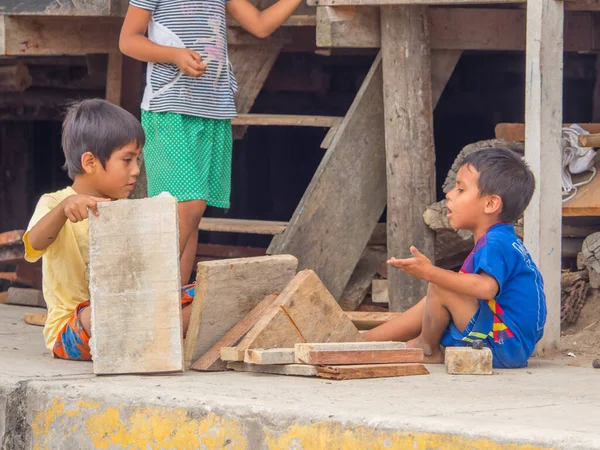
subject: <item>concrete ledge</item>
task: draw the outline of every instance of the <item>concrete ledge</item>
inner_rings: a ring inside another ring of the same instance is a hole
[[[26,308],[0,306],[0,448],[103,449],[123,448],[336,449],[340,448],[415,449],[515,449],[558,448],[583,449],[600,448],[600,431],[597,426],[600,415],[600,373],[588,364],[583,367],[566,366],[567,361],[534,361],[527,370],[499,371],[488,377],[451,376],[446,374],[443,366],[430,366],[431,376],[336,382],[317,379],[238,373],[207,373],[189,372],[176,376],[132,376],[94,377],[90,363],[59,361],[45,356],[40,328],[18,323]]]

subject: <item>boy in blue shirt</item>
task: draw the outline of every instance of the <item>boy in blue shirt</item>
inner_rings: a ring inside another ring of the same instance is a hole
[[[387,262],[412,276],[429,282],[427,296],[399,317],[366,333],[366,339],[372,341],[407,341],[407,347],[424,349],[425,362],[442,363],[444,358],[441,346],[469,346],[474,340],[480,340],[492,350],[494,368],[525,368],[537,342],[541,339],[546,318],[546,305],[543,278],[522,242],[516,235],[512,225],[523,213],[531,199],[535,186],[534,176],[519,156],[508,149],[492,148],[470,154],[465,158],[457,174],[456,186],[446,195],[448,215],[452,228],[468,230],[474,234],[475,246],[458,273],[437,267],[414,247],[410,248],[413,258],[401,259],[392,258]]]

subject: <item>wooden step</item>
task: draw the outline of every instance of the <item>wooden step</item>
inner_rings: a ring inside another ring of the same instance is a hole
[[[343,117],[325,116],[299,115],[260,114],[242,114],[230,121],[233,126],[247,125],[262,126],[294,126],[317,127],[324,127],[329,128],[338,126],[342,122]]]

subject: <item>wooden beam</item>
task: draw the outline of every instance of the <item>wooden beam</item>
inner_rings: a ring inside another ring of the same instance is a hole
[[[406,376],[415,375],[426,375],[430,373],[425,366],[421,364],[366,364],[362,365],[349,365],[327,366],[318,366],[318,371],[317,376],[323,378],[338,380],[345,380],[388,377]]]
[[[433,232],[423,221],[422,214],[435,199],[435,153],[433,137],[431,73],[431,58],[429,44],[427,8],[417,6],[381,7],[384,108],[387,181],[387,216],[388,256],[401,258],[410,256],[409,247],[415,244],[421,252],[433,260],[435,237]],[[426,292],[427,284],[396,269],[388,271],[390,311],[403,311],[420,301]],[[418,157],[415,157],[415,148],[419,149]]]
[[[596,147],[594,148],[600,147],[600,133],[595,133],[597,134],[580,135],[578,139],[578,144],[583,147]]]
[[[497,139],[503,139],[511,141],[525,141],[525,124],[521,123],[498,123],[495,128],[495,135]],[[590,133],[596,134],[600,134],[600,123],[579,123],[578,125]],[[567,127],[571,125],[569,122],[565,124],[559,125],[559,127]],[[583,146],[583,143],[579,144]]]
[[[122,15],[122,8],[119,0],[70,1],[65,2],[52,0],[31,0],[27,1],[17,0],[3,0],[2,5],[2,13],[8,15],[42,15],[65,16],[99,16]]]
[[[295,362],[301,364],[327,365],[366,364],[409,363],[423,362],[423,349],[407,348],[404,342],[362,342],[360,343],[331,343],[323,344],[303,343],[295,345]]]
[[[525,124],[526,122],[525,157],[536,179],[536,189],[530,204],[525,213],[524,228],[524,242],[541,272],[544,282],[548,313],[544,331],[544,337],[537,346],[538,353],[557,348],[560,337],[561,292],[561,189],[562,155],[561,135],[562,115],[563,21],[564,12],[562,1],[553,0],[540,0],[527,2],[526,101]],[[538,323],[538,328],[542,327],[543,323]]]
[[[250,220],[238,219],[216,218],[203,218],[199,225],[199,231],[206,231],[219,232],[242,233],[254,234],[275,235],[280,234],[284,232],[288,222],[274,221]]]
[[[518,9],[501,9],[451,8],[437,7],[428,9],[431,49],[476,50],[505,50],[510,51],[525,50],[526,34],[526,11]],[[316,44],[321,47],[379,48],[381,43],[380,12],[378,6],[354,6],[332,7],[318,6],[317,13]],[[565,51],[587,51],[598,49],[598,44],[595,39],[595,24],[591,13],[573,11],[565,14]]]
[[[342,117],[323,116],[301,115],[262,114],[239,114],[238,117],[231,120],[232,125],[278,126],[293,126],[316,127],[324,127],[329,128],[337,126],[342,122]]]
[[[292,254],[299,258],[299,269],[309,268],[315,270],[334,297],[339,299],[385,207],[385,160],[383,132],[383,105],[381,85],[381,57],[377,56],[373,64],[316,172],[281,238],[273,242],[268,252],[279,254]]]
[[[108,54],[108,60],[106,84],[106,100],[116,105],[121,105],[123,73],[123,54],[119,52],[113,52]]]
[[[294,348],[273,348],[271,349],[249,349],[245,351],[244,360],[245,363],[263,365],[286,364],[291,364],[295,363],[295,352]]]

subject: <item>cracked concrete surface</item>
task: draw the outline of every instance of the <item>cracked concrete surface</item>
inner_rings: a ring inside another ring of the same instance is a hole
[[[467,448],[463,439],[454,447],[431,440],[433,436],[449,436],[469,440],[469,448],[502,448],[506,444],[529,444],[537,448],[600,449],[600,370],[592,369],[590,362],[577,359],[534,360],[527,369],[508,371],[496,370],[492,376],[449,376],[442,366],[428,366],[432,375],[410,377],[336,382],[318,379],[242,373],[209,373],[187,372],[182,375],[93,377],[91,363],[58,361],[45,352],[40,327],[26,326],[22,320],[23,313],[32,309],[0,305],[0,449],[29,448],[34,445],[50,448],[70,448],[76,441],[81,449],[107,444],[107,448],[136,447],[137,438],[130,432],[156,420],[178,429],[202,430],[209,419],[211,430],[221,430],[229,448],[290,448],[294,442],[305,442],[303,448],[324,448],[307,445],[303,433],[319,444],[334,435],[346,440],[350,433],[374,431],[368,448],[378,448],[376,436],[385,436],[382,444],[401,442],[391,448],[404,448],[407,433],[414,437],[412,448]],[[331,431],[333,425],[347,431],[337,435]],[[180,410],[186,420],[168,416]],[[485,439],[486,445],[473,444],[474,439]],[[428,444],[423,444],[418,436],[426,436]]]

